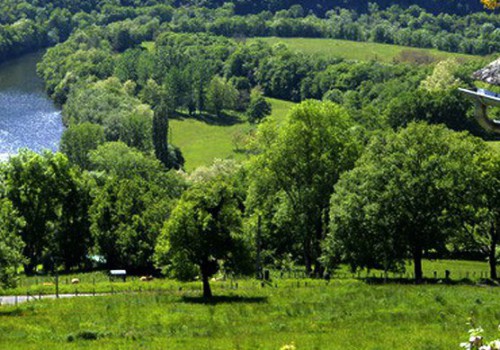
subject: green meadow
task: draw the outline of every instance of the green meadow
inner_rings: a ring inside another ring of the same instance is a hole
[[[209,304],[199,297],[200,292],[195,290],[150,291],[146,292],[66,299],[35,301],[15,307],[0,307],[0,349],[253,349],[280,349],[284,346],[294,344],[295,349],[377,349],[446,350],[458,348],[458,344],[468,338],[466,321],[471,317],[486,330],[488,335],[494,336],[500,319],[500,303],[498,288],[460,285],[371,285],[365,282],[350,279],[333,281],[293,280],[263,287],[256,283],[246,282],[237,289],[222,288],[220,282],[213,282],[215,297]]]
[[[434,60],[441,60],[449,58],[466,59],[474,59],[478,56],[445,52],[432,49],[424,49],[394,45],[368,42],[358,42],[345,40],[316,38],[291,38],[263,37],[247,39],[249,43],[256,40],[262,40],[272,45],[279,43],[284,43],[292,50],[317,56],[334,57],[357,60],[372,60],[384,62],[391,62],[399,60],[405,60],[405,56],[414,54],[420,56],[424,55]]]
[[[245,116],[241,116],[235,115],[224,123],[186,117],[174,119],[170,120],[170,130],[169,132],[170,142],[179,147],[180,147],[186,160],[185,168],[188,172],[202,165],[208,165],[212,163],[214,159],[221,158],[244,159],[246,155],[236,151],[235,140],[238,136],[243,136],[249,132],[254,127],[245,120]],[[284,119],[290,109],[295,103],[274,99],[269,99],[272,105],[272,113],[271,117],[280,120]]]
[[[171,292],[181,289],[185,290],[198,291],[201,286],[200,282],[183,283],[167,279],[156,279],[147,283],[141,282],[137,276],[128,278],[126,282],[116,281],[110,281],[105,272],[93,272],[89,273],[80,273],[61,275],[59,279],[60,293],[101,293],[124,292],[160,291]],[[423,260],[424,278],[430,283],[444,282],[446,271],[450,272],[450,284],[472,284],[479,283],[490,275],[487,261],[439,260]],[[397,273],[390,272],[386,276],[382,270],[360,270],[354,273],[345,264],[331,274],[332,279],[342,279],[377,280],[381,281],[386,278],[390,281],[401,281],[405,283],[412,282],[413,265],[408,261],[405,272]],[[18,280],[18,288],[0,291],[0,295],[25,295],[38,296],[42,294],[55,294],[54,276],[39,276],[27,277],[23,276]],[[273,281],[279,285],[289,283],[292,279],[305,277],[304,269],[299,266],[282,272],[275,270],[270,271]],[[233,279],[228,277],[226,281],[215,285],[223,289],[231,289],[237,283],[241,286],[253,287],[257,282],[250,279]],[[78,278],[80,283],[76,285],[71,285],[71,279]]]

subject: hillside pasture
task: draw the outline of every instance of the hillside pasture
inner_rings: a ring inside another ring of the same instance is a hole
[[[293,51],[329,58],[339,58],[365,61],[372,60],[391,63],[399,61],[413,63],[430,63],[450,58],[455,58],[461,60],[466,60],[477,59],[478,56],[445,52],[432,49],[424,49],[394,45],[368,42],[359,42],[334,39],[312,38],[288,38],[266,37],[246,39],[248,43],[257,40],[261,40],[271,45],[279,43],[284,43]]]
[[[246,121],[244,115],[236,115],[223,122],[219,122],[188,117],[172,119],[170,122],[170,127],[169,138],[171,143],[181,148],[183,155],[186,160],[185,168],[188,172],[202,165],[209,165],[217,158],[245,159],[246,155],[242,153],[236,152],[234,140],[240,135],[244,135],[250,131],[254,127]],[[272,105],[272,113],[271,117],[279,120],[283,120],[294,103],[275,99],[268,99]]]

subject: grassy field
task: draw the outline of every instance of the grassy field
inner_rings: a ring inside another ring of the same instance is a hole
[[[211,282],[215,298],[209,304],[201,299],[201,282],[185,283],[160,279],[147,283],[131,278],[126,282],[109,282],[103,272],[63,276],[60,277],[62,293],[85,292],[122,292],[111,295],[68,299],[35,301],[17,306],[0,306],[0,349],[253,349],[278,349],[293,342],[297,349],[390,349],[433,350],[458,348],[460,342],[467,339],[467,320],[471,317],[486,330],[489,336],[494,336],[500,319],[499,288],[480,285],[428,283],[421,285],[389,283],[385,284],[371,283],[375,280],[354,280],[346,267],[342,267],[331,281],[289,278],[275,278],[265,286],[252,278]],[[477,280],[489,270],[486,262],[443,260],[424,260],[424,275],[432,278],[435,270],[442,279],[445,270],[451,270],[451,279],[456,281],[468,275],[471,280]],[[22,278],[22,286],[6,294],[39,293],[53,293],[54,287],[47,285],[52,279],[38,277]],[[82,284],[74,286],[68,283],[74,277],[81,278]],[[379,271],[363,271],[362,275],[377,275]]]
[[[140,282],[139,278],[133,276],[128,278],[126,283],[121,282],[110,282],[105,272],[95,272],[91,273],[62,275],[59,280],[61,293],[106,293],[122,291],[135,291],[150,290],[175,291],[181,288],[185,290],[200,290],[200,282],[182,283],[166,279],[158,279],[148,283]],[[444,279],[446,269],[451,272],[450,278],[453,283],[473,284],[489,276],[489,270],[487,262],[473,261],[443,260],[423,260],[424,277],[428,279],[430,283],[435,283],[435,273],[438,280]],[[4,291],[0,291],[0,295],[24,295],[55,294],[54,276],[37,276],[35,277],[21,277],[17,288]],[[343,266],[332,274],[332,279],[351,279],[358,278],[362,280],[374,277],[378,279],[385,277],[382,270],[363,270],[358,273],[353,274],[347,266]],[[298,267],[291,271],[282,272],[278,271],[271,271],[273,282],[280,285],[289,283],[289,279],[305,277],[304,268]],[[413,276],[413,266],[409,262],[405,274],[395,273],[389,273],[387,277],[391,279],[402,279],[412,282]],[[219,283],[219,287],[227,289],[233,286],[236,282],[243,286],[252,287],[255,281],[244,279],[239,279],[234,281],[229,280]],[[72,278],[78,278],[81,284],[75,285],[71,284]]]
[[[311,281],[307,286],[302,282],[263,288],[257,285],[231,290],[215,288],[216,297],[211,304],[205,304],[196,291],[149,292],[52,301],[48,300],[33,302],[16,307],[0,307],[0,349],[253,349],[279,349],[286,344],[294,343],[297,349],[379,349],[446,350],[458,348],[458,344],[467,338],[467,320],[471,316],[493,336],[500,320],[500,300],[497,288],[468,286],[422,285],[370,285],[360,281],[342,280],[328,284]]]
[[[213,123],[191,118],[186,118],[182,119],[174,119],[170,121],[170,142],[179,147],[180,147],[186,160],[186,170],[190,171],[201,165],[209,165],[217,158],[224,158],[242,159],[247,156],[243,154],[235,152],[235,146],[233,140],[237,134],[246,134],[253,126],[246,122],[238,119],[228,122],[224,125]],[[273,109],[272,116],[274,118],[283,119],[289,110],[294,104],[290,102],[273,99],[268,99],[272,104]]]
[[[403,52],[407,53],[412,52],[421,55],[427,55],[437,60],[447,59],[452,57],[462,59],[472,59],[477,56],[445,52],[432,49],[421,49],[394,45],[365,42],[360,42],[332,39],[310,38],[290,38],[265,37],[261,38],[256,38],[248,39],[248,43],[257,40],[262,40],[272,45],[281,42],[286,44],[293,50],[319,56],[336,57],[347,59],[362,60],[373,60],[385,62],[392,62],[402,57]]]

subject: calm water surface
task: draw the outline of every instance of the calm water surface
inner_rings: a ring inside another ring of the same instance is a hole
[[[7,159],[9,155],[15,154],[21,148],[28,148],[38,152],[44,149],[57,150],[63,129],[60,111],[47,96],[44,90],[43,82],[36,74],[36,65],[41,59],[43,52],[26,55],[0,65],[0,160]]]

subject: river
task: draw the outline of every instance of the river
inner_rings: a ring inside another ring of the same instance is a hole
[[[11,155],[17,153],[20,148],[28,148],[37,152],[47,149],[54,151],[58,149],[59,142],[63,131],[60,110],[49,98],[44,90],[43,81],[36,75],[36,65],[41,59],[43,52],[36,52],[7,62],[0,65],[0,160],[5,160]]]

